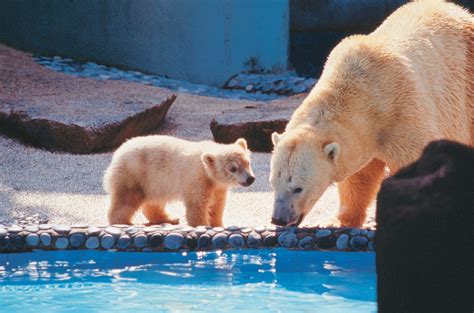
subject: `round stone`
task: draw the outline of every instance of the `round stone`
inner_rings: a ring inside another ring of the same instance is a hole
[[[108,249],[112,249],[115,244],[115,240],[113,236],[109,234],[104,234],[101,238],[100,242],[102,248],[108,250]]]
[[[252,248],[257,247],[262,244],[262,238],[260,234],[256,232],[252,232],[248,235],[247,240],[247,245]]]
[[[314,238],[311,236],[308,236],[301,238],[298,243],[298,246],[302,249],[306,250],[310,249],[314,247]]]
[[[0,239],[0,250],[3,249],[7,250],[11,250],[13,248],[13,244],[12,240],[9,236],[5,236],[5,237]]]
[[[87,249],[95,249],[99,247],[100,243],[98,237],[94,236],[90,237],[86,240],[85,245]]]
[[[360,229],[356,228],[352,228],[354,229],[351,229],[350,234],[350,236],[355,237],[353,236],[358,236],[360,233]]]
[[[65,237],[60,237],[56,239],[55,243],[55,247],[58,249],[65,249],[67,248],[69,244],[69,240]]]
[[[78,248],[85,244],[86,237],[84,233],[77,232],[79,233],[74,233],[69,237],[71,247]]]
[[[224,248],[227,244],[227,235],[223,233],[218,233],[212,237],[212,245],[214,249],[220,249]]]
[[[246,91],[249,92],[253,90],[254,86],[253,84],[248,84],[245,88]]]
[[[266,93],[270,92],[272,88],[272,84],[268,83],[267,83],[263,84],[263,85],[261,89],[262,92]]]
[[[317,244],[319,248],[324,249],[333,249],[336,244],[336,240],[334,236],[324,236],[326,237],[318,238],[317,239]]]
[[[198,245],[197,243],[198,248],[205,248],[209,246],[211,241],[211,237],[207,234],[203,234],[199,237],[198,241]]]
[[[181,231],[184,232],[190,232],[194,230],[194,228],[190,226],[186,226],[182,228]]]
[[[137,233],[137,231],[138,233],[140,229],[136,227],[130,227],[126,229],[125,232],[130,235],[133,235]]]
[[[69,233],[71,229],[71,227],[67,225],[55,225],[53,228],[53,229],[55,232],[64,234],[65,233]]]
[[[373,239],[375,236],[375,231],[373,230],[371,230],[367,232],[367,238],[369,239]]]
[[[149,243],[150,247],[155,248],[160,246],[163,242],[163,235],[160,233],[155,233],[150,236]]]
[[[244,227],[246,228],[242,228],[241,231],[243,233],[249,233],[253,231],[253,229],[248,227]]]
[[[0,238],[2,238],[6,236],[7,232],[8,231],[3,228],[0,228]]]
[[[183,243],[184,242],[184,238],[182,234],[178,233],[171,233],[167,235],[164,240],[164,245],[167,249],[174,250],[179,249]]]
[[[345,250],[348,248],[349,244],[349,236],[346,234],[341,234],[338,238],[336,242],[336,246],[338,250]]]
[[[254,231],[260,234],[266,231],[266,228],[262,226],[258,226],[254,228]]]
[[[321,229],[316,232],[316,237],[321,238],[329,236],[332,234],[331,230],[327,229]]]
[[[42,246],[47,247],[49,247],[51,244],[52,239],[50,234],[48,233],[41,233],[40,236],[40,238]]]
[[[17,233],[22,231],[24,229],[20,226],[18,225],[13,224],[15,225],[13,225],[8,228],[8,232],[13,233]]]
[[[208,230],[203,226],[199,226],[195,228],[195,233],[199,235],[200,234],[202,234],[206,232]]]
[[[367,244],[368,243],[368,239],[366,237],[360,236],[356,236],[350,239],[350,246],[355,250],[360,250],[364,248]]]
[[[135,236],[133,240],[133,245],[137,248],[142,248],[146,246],[148,242],[148,239],[146,235],[142,234],[139,234]]]
[[[155,232],[161,229],[157,227],[146,227],[142,230],[146,233],[150,233]]]
[[[35,233],[39,231],[39,229],[38,225],[29,225],[25,227],[24,230],[32,233]]]
[[[97,235],[101,233],[102,229],[97,227],[92,226],[87,229],[87,233],[92,236],[93,236]]]
[[[236,226],[230,226],[226,228],[226,230],[231,231],[231,232],[240,230],[240,227]]]
[[[224,228],[220,227],[214,227],[211,229],[215,232],[220,232],[224,231]]]
[[[38,227],[40,230],[48,230],[52,228],[53,227],[49,224],[39,224]]]
[[[266,236],[264,236],[263,242],[264,246],[268,247],[272,247],[276,245],[277,243],[277,238],[274,234],[270,234]]]
[[[298,85],[294,85],[296,86],[292,87],[292,92],[296,94],[302,93],[306,91],[307,89],[308,88],[304,85],[300,84]]]
[[[185,241],[185,245],[186,245],[188,249],[194,250],[197,246],[197,236],[194,234],[190,234],[186,236]]]
[[[375,250],[375,246],[374,241],[369,241],[368,245],[368,249],[369,251],[373,251]]]
[[[121,235],[117,241],[117,248],[123,250],[128,248],[132,242],[132,239],[127,235]]]
[[[229,236],[228,241],[230,245],[234,248],[241,248],[244,246],[245,242],[243,236],[240,234],[233,234]]]
[[[287,231],[283,231],[278,237],[278,242],[281,246],[288,247],[289,247],[293,246],[297,244],[298,240],[297,236],[293,232]]]
[[[16,237],[12,238],[15,249],[22,249],[24,247],[25,243],[25,237],[23,236],[14,236]]]
[[[106,232],[114,236],[120,236],[122,232],[120,228],[115,227],[111,226],[105,228],[105,232]]]
[[[230,80],[227,85],[229,88],[233,88],[237,86],[238,84],[238,83],[237,79],[234,78]]]

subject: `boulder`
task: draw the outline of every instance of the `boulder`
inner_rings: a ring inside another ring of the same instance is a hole
[[[383,183],[377,199],[377,209],[376,213],[377,229],[376,241],[377,295],[379,312],[472,312],[474,308],[473,288],[474,266],[473,237],[474,213],[474,149],[449,141],[436,141],[427,146],[419,160],[403,169]]]
[[[0,132],[19,139],[33,146],[53,151],[61,151],[80,154],[104,151],[118,146],[129,138],[145,134],[157,129],[161,124],[176,96],[167,90],[135,83],[108,80],[104,81],[76,77],[53,71],[37,64],[29,54],[0,45],[0,117]]]

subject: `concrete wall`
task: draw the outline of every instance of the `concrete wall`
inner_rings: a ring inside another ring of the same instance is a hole
[[[121,66],[178,79],[218,86],[223,84],[232,75],[250,69],[287,70],[289,35],[289,0],[1,0],[0,5],[0,41],[13,46],[39,54],[66,56],[82,60],[89,60],[111,65]]]

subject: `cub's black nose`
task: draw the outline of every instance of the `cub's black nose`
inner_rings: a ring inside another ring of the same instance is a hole
[[[280,220],[282,219],[277,219],[272,217],[271,223],[278,226],[285,226],[287,225],[286,221]]]
[[[249,186],[255,181],[255,177],[253,176],[249,176],[246,181],[246,185]]]

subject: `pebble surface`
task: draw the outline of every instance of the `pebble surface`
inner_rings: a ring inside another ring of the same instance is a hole
[[[225,228],[219,227],[181,227],[173,225],[133,226],[121,225],[94,227],[96,226],[78,225],[74,227],[66,225],[49,225],[45,227],[41,225],[19,225],[15,224],[7,226],[0,225],[0,252],[28,251],[33,248],[50,249],[101,249],[105,250],[116,249],[122,251],[159,251],[182,250],[218,250],[230,248],[238,249],[245,248],[282,247],[306,250],[314,249],[348,251],[374,251],[375,230],[371,229],[333,229],[282,227],[277,228],[271,227],[239,227],[233,226]]]

